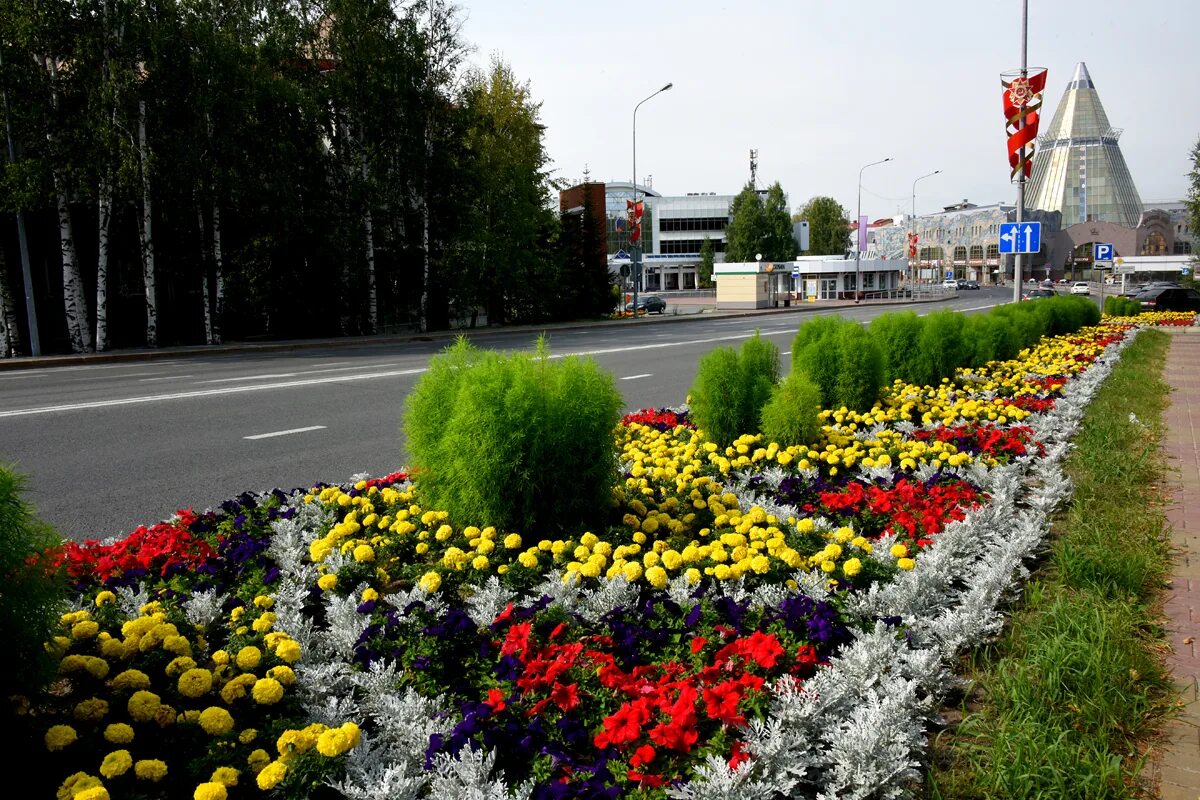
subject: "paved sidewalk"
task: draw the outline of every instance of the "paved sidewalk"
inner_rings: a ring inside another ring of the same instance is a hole
[[[1200,800],[1200,703],[1197,698],[1200,687],[1200,328],[1174,332],[1163,376],[1171,388],[1170,405],[1165,414],[1166,428],[1163,449],[1169,461],[1167,520],[1172,529],[1171,542],[1175,551],[1170,588],[1165,606],[1171,649],[1166,660],[1182,693],[1185,706],[1167,728],[1165,750],[1153,768],[1162,800]]]

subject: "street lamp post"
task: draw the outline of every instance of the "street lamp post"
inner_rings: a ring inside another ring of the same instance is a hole
[[[941,173],[940,169],[930,173],[919,177],[913,181],[912,194],[912,234],[915,235],[916,231],[915,194],[917,181]],[[914,256],[910,277],[910,284],[916,281],[917,266],[918,256]]]
[[[635,105],[633,113],[633,135],[632,139],[633,173],[633,181],[632,186],[634,207],[636,212],[638,197],[636,161],[636,118],[638,107],[659,94],[672,88],[674,82],[670,82]],[[639,288],[641,276],[641,246],[640,242],[632,244],[632,264],[631,268],[633,281],[633,314],[636,319]]]
[[[862,229],[861,200],[861,179],[864,170],[869,167],[891,161],[891,156],[881,160],[863,166],[860,170],[858,178],[858,191],[856,220],[858,237],[855,250],[856,254],[856,266],[855,299],[856,304],[860,302],[861,277],[860,272],[861,251],[865,238],[865,233]]]

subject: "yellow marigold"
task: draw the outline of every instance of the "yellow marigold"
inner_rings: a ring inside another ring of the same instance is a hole
[[[849,577],[853,577],[861,571],[862,567],[862,563],[860,559],[856,558],[851,558],[842,563],[842,567],[844,574]]]
[[[164,638],[162,645],[163,649],[170,653],[180,656],[191,655],[191,643],[183,636],[177,635],[169,635]]]
[[[299,660],[301,656],[301,650],[299,645],[295,640],[290,639],[280,642],[276,649],[275,654],[282,660],[290,664]]]
[[[265,791],[272,789],[280,783],[286,776],[288,770],[287,765],[279,761],[275,761],[263,768],[258,774],[256,778],[256,782],[259,788]]]
[[[194,791],[193,796],[194,800],[227,800],[227,790],[225,784],[213,781],[199,784]]]
[[[106,741],[115,744],[126,744],[130,742],[134,739],[134,731],[132,727],[124,723],[115,723],[107,725],[103,734]]]
[[[112,752],[105,756],[99,770],[103,777],[111,779],[123,775],[131,769],[133,765],[133,761],[130,752],[124,749],[120,749]]]
[[[113,689],[122,690],[138,690],[147,689],[150,685],[150,680],[147,674],[136,669],[127,669],[117,675],[112,681],[111,685]]]
[[[251,624],[252,629],[259,633],[266,633],[272,628],[276,619],[276,615],[272,612],[268,612],[263,614]]]
[[[522,544],[522,540],[520,535],[516,533],[510,533],[504,538],[503,542],[506,549],[513,550],[520,548]]]
[[[84,721],[97,721],[101,719],[108,713],[109,705],[107,701],[97,698],[89,698],[77,704],[73,710],[73,716],[77,719]]]
[[[441,585],[441,577],[439,573],[433,571],[429,571],[423,575],[419,581],[420,588],[429,593],[433,593],[437,592]]]
[[[207,669],[199,668],[192,668],[181,674],[178,680],[178,691],[183,695],[190,698],[197,698],[209,692],[213,685],[213,675]]]
[[[59,724],[55,725],[48,729],[44,737],[45,744],[48,750],[53,751],[61,750],[68,746],[76,741],[78,737],[74,728],[68,725]]]
[[[234,727],[234,721],[231,714],[223,708],[211,706],[201,712],[199,722],[202,728],[211,735],[219,736],[229,732]]]
[[[110,800],[110,795],[107,789],[103,785],[98,785],[83,790],[74,795],[73,800]]]
[[[267,672],[267,677],[275,679],[285,687],[293,685],[296,679],[295,673],[290,666],[280,665],[271,668]]]
[[[77,794],[89,789],[103,785],[100,779],[83,772],[76,772],[64,780],[56,794],[57,800],[72,800]]]
[[[211,657],[213,662],[217,665],[220,666],[226,665],[230,663],[230,654],[225,650],[221,649],[214,652]]]
[[[894,544],[890,549],[890,554],[896,558],[902,558],[908,555],[908,548],[903,544]]]
[[[135,721],[148,722],[155,719],[161,704],[161,698],[156,694],[146,690],[139,690],[132,695],[128,701],[127,706],[128,713]]]
[[[653,587],[660,590],[668,585],[668,575],[665,569],[660,566],[652,566],[645,570],[645,577],[648,583]]]
[[[353,556],[356,562],[363,563],[373,561],[375,556],[374,550],[370,545],[364,544],[360,544],[353,549]]]
[[[72,627],[71,632],[72,638],[77,640],[94,637],[99,633],[99,624],[91,620],[86,620],[75,623]]]
[[[245,673],[237,676],[225,684],[220,691],[220,695],[223,701],[228,704],[232,704],[238,700],[244,698],[257,680],[256,676],[252,673]]]
[[[197,667],[195,660],[189,656],[180,656],[173,659],[164,670],[166,675],[170,677],[175,677]]]
[[[331,591],[337,587],[337,575],[334,573],[329,573],[321,576],[318,580],[318,587],[324,591]]]
[[[282,699],[284,692],[283,686],[276,680],[272,678],[263,678],[256,681],[252,689],[252,695],[255,701],[261,705],[271,705],[278,702]]]
[[[105,659],[93,656],[84,656],[85,666],[85,670],[96,679],[103,680],[108,674],[110,669],[109,665]]]
[[[330,758],[339,756],[353,748],[360,737],[360,732],[357,725],[351,722],[338,728],[334,728],[324,731],[317,739],[316,747],[319,753]]]
[[[915,560],[911,558],[899,558],[897,561],[897,566],[903,570],[912,570],[915,566]]]
[[[265,749],[258,748],[251,752],[247,758],[247,764],[256,774],[262,770],[267,764],[271,762],[271,758]]]
[[[160,781],[168,773],[168,768],[166,763],[157,759],[148,759],[135,762],[134,767],[135,776],[139,779],[154,782]]]
[[[249,671],[255,669],[261,661],[262,657],[261,651],[258,647],[252,646],[244,646],[238,653],[236,657],[236,663],[239,668],[245,671]]]
[[[238,737],[239,741],[243,744],[248,744],[254,741],[258,735],[258,730],[249,727],[241,732]]]
[[[221,784],[225,786],[236,786],[240,775],[240,771],[233,767],[224,766],[216,768],[210,777],[210,781]]]
[[[106,659],[118,659],[123,657],[125,652],[124,646],[122,641],[114,638],[100,640],[99,650],[101,655]]]

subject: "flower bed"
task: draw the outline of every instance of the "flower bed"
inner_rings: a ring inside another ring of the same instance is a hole
[[[51,646],[60,661],[59,679],[41,696],[22,701],[23,724],[36,733],[35,771],[60,798],[281,796],[386,797],[684,797],[867,796],[892,794],[916,775],[927,711],[949,682],[945,667],[954,655],[999,628],[997,605],[1046,531],[1046,515],[1070,490],[1057,466],[1086,403],[1135,329],[1111,324],[1044,341],[1012,361],[991,363],[930,388],[895,383],[872,411],[825,410],[820,440],[786,448],[748,435],[721,449],[688,423],[683,410],[645,410],[625,417],[615,434],[624,474],[613,490],[608,527],[528,541],[520,532],[451,524],[445,512],[422,506],[419,482],[402,473],[350,485],[243,496],[198,515],[188,511],[119,542],[70,544],[50,555],[68,568],[77,601]]]

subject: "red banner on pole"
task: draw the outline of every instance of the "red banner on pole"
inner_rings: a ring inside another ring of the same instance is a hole
[[[1002,74],[1003,106],[1008,137],[1007,147],[1012,176],[1016,176],[1022,168],[1026,177],[1030,176],[1034,151],[1033,143],[1037,136],[1043,94],[1047,77],[1047,70],[1041,68],[1024,77],[1017,76],[1007,80]],[[1023,163],[1019,152],[1022,147],[1027,147]]]

